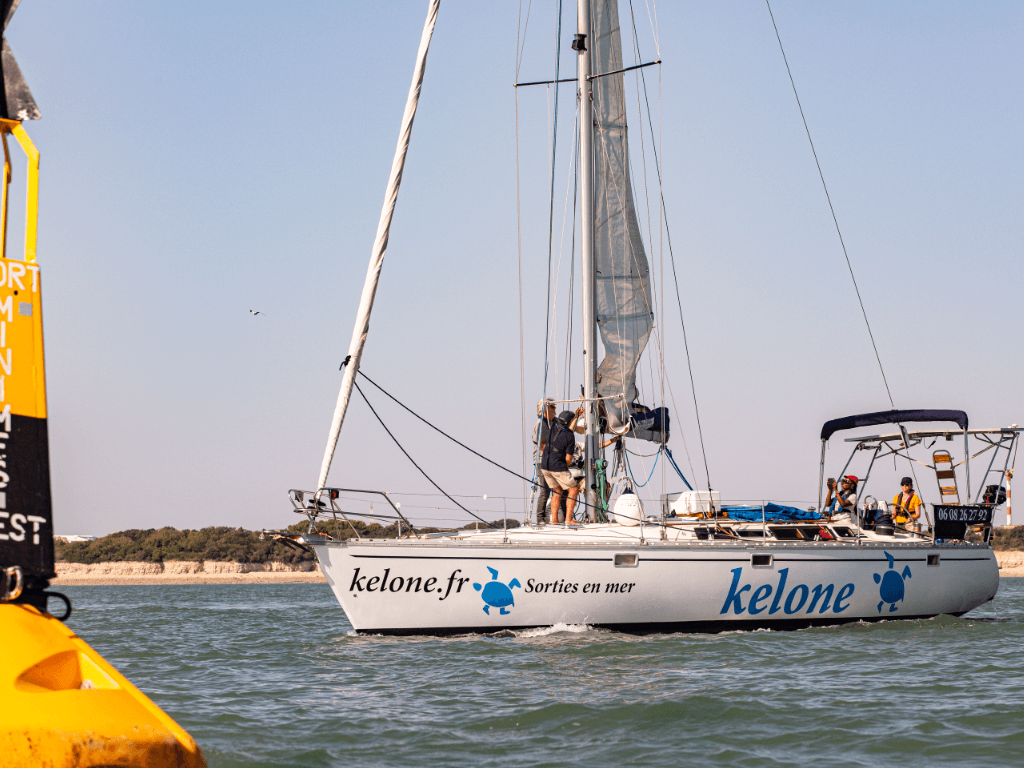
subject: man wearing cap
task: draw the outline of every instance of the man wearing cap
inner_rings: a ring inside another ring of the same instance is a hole
[[[920,497],[913,491],[913,480],[909,477],[903,477],[901,481],[901,491],[893,498],[892,505],[894,522],[910,530],[916,531],[920,530],[919,520],[921,508],[923,503]]]
[[[551,523],[558,523],[562,499],[566,496],[565,513],[565,522],[570,525],[578,493],[578,483],[569,470],[575,450],[575,439],[572,425],[575,414],[571,411],[562,411],[552,426],[543,450],[540,468],[546,486],[552,491],[551,508]]]
[[[545,523],[547,519],[546,507],[550,496],[550,490],[545,481],[541,467],[540,461],[550,434],[551,427],[555,424],[556,414],[555,404],[549,397],[538,401],[537,410],[538,420],[534,427],[533,433],[534,451],[534,465],[536,469],[537,500],[536,511],[536,518],[538,525]]]
[[[858,477],[848,474],[841,479],[841,488],[837,489],[834,480],[828,479],[828,493],[824,507],[827,510],[832,505],[833,493],[838,507],[835,514],[847,513],[854,517],[856,511],[857,497],[856,491],[858,482]]]

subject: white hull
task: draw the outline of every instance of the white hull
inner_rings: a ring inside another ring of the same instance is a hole
[[[849,622],[932,617],[941,614],[960,615],[994,598],[999,585],[998,566],[990,546],[977,544],[936,545],[917,541],[797,542],[764,543],[723,541],[689,542],[639,540],[635,529],[621,529],[621,541],[609,541],[609,529],[594,537],[581,531],[552,538],[535,529],[532,536],[483,534],[437,539],[365,540],[332,542],[318,536],[303,537],[314,549],[327,580],[356,630],[371,633],[408,634],[451,634],[567,624],[584,624],[634,632],[667,631],[715,632],[738,629],[768,628],[787,629]]]

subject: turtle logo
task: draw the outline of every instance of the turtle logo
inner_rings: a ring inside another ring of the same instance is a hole
[[[882,574],[873,574],[875,584],[880,583],[880,594],[881,600],[878,605],[878,613],[882,611],[883,605],[890,604],[889,612],[897,611],[897,603],[903,600],[905,595],[905,581],[911,578],[911,572],[909,566],[904,566],[902,573],[896,571],[894,558],[888,553],[884,552],[890,567]]]
[[[492,580],[482,585],[478,583],[473,583],[473,588],[477,591],[481,591],[481,596],[485,603],[482,610],[490,616],[490,607],[499,608],[501,616],[509,614],[508,606],[514,607],[512,588],[522,588],[520,583],[515,577],[507,585],[498,581],[498,571],[490,567],[486,568],[492,575]]]

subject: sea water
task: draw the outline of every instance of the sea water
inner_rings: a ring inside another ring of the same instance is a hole
[[[996,600],[961,618],[884,622],[802,630],[632,636],[577,626],[453,638],[356,636],[326,584],[63,587],[75,605],[69,625],[193,735],[213,767],[268,766],[665,766],[698,765],[762,766],[843,765],[855,766],[1018,765],[1024,760],[1024,579],[1003,579]]]

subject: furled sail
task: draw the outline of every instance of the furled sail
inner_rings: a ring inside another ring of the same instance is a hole
[[[392,167],[358,310],[348,355],[345,360],[342,382],[317,485],[318,495],[324,489],[361,361],[361,356],[366,342],[374,300],[388,244],[391,223],[398,196],[413,125],[424,78],[427,56],[440,5],[440,0],[429,0],[428,13],[422,33],[412,80],[402,121]]]
[[[597,318],[605,353],[598,369],[598,395],[611,399],[605,401],[608,431],[621,434],[629,430],[630,406],[636,398],[636,369],[653,327],[653,306],[648,263],[638,225],[630,179],[623,74],[595,78],[592,82],[594,106],[594,224],[595,298]],[[621,70],[623,66],[618,14],[618,0],[595,0],[592,6],[592,43],[593,71],[595,75]]]

